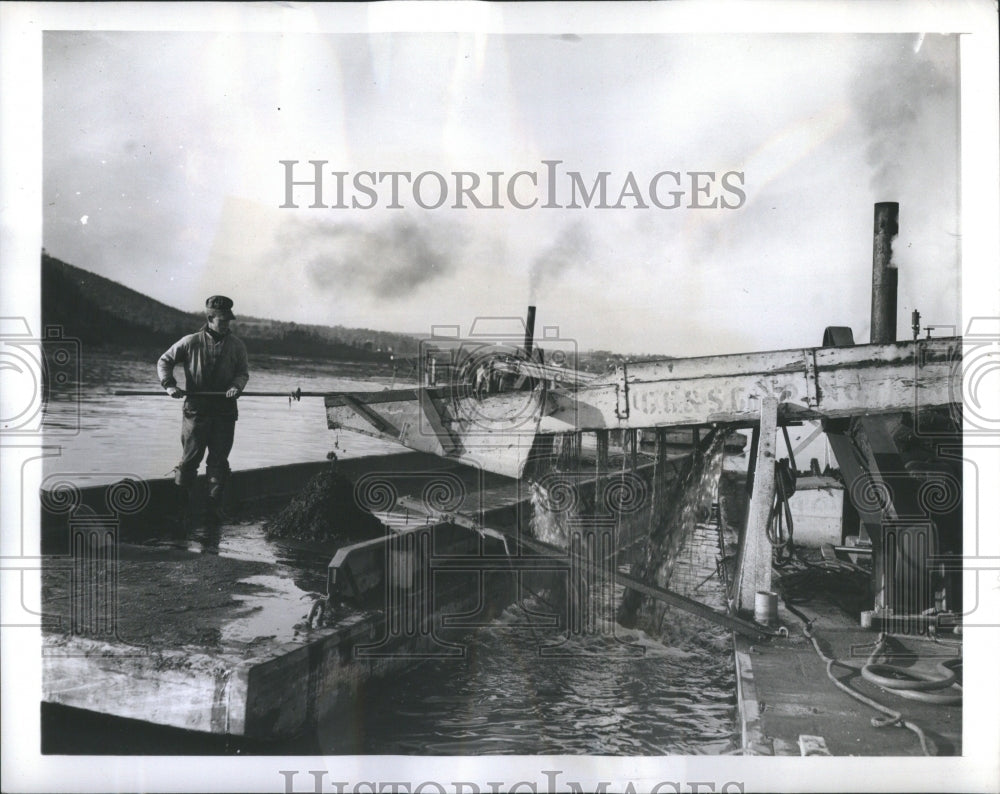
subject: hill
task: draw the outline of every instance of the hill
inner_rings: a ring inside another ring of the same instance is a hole
[[[43,251],[41,261],[42,324],[62,326],[65,334],[97,347],[160,352],[182,336],[201,327],[205,317],[199,312],[186,312],[162,303],[126,286],[53,257]],[[240,314],[234,326],[235,332],[248,343],[251,354],[268,354],[339,361],[389,364],[393,359],[414,371],[421,339],[420,335],[387,332],[374,329],[316,325],[245,316]],[[671,358],[663,355],[618,354],[608,350],[580,350],[575,363],[579,369],[595,373],[606,373],[622,362]]]
[[[123,285],[50,256],[43,251],[41,263],[42,324],[61,326],[66,336],[78,338],[85,344],[120,349],[164,349],[179,338],[205,324],[202,313],[183,311],[162,303]],[[412,336],[365,329],[298,324],[291,322],[240,316],[235,323],[235,332],[248,343],[252,353],[296,356],[358,362],[387,363],[394,357],[412,357],[418,352],[419,340]]]

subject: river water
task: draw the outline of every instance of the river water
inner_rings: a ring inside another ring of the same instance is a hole
[[[464,658],[427,661],[413,671],[369,688],[363,708],[319,726],[313,736],[302,737],[302,748],[282,746],[280,752],[410,755],[553,754],[642,755],[723,753],[738,746],[732,655],[728,633],[682,613],[672,613],[671,648],[615,624],[596,635],[571,637],[556,656],[539,654],[539,647],[561,639],[526,625],[525,615],[516,605],[467,639]],[[155,362],[107,354],[90,354],[84,363],[78,398],[55,394],[47,406],[45,422],[60,453],[45,460],[45,474],[89,484],[128,477],[160,477],[171,471],[179,453],[180,403],[165,397],[113,397],[114,389],[156,389]],[[332,450],[342,457],[401,452],[401,447],[365,437],[327,431],[322,399],[308,398],[290,405],[284,398],[240,398],[240,415],[231,463],[235,469],[322,459]],[[394,385],[391,377],[362,378],[347,369],[269,357],[251,361],[251,390],[380,390]],[[168,733],[145,736],[133,729],[120,731],[122,753],[129,753],[129,742],[139,742],[137,752],[185,752],[186,743]],[[260,552],[281,559],[288,551],[277,548]]]
[[[159,390],[154,356],[147,360],[101,352],[89,352],[81,363],[79,389],[70,384],[54,391],[45,408],[46,443],[56,447],[43,466],[47,475],[57,472],[82,485],[116,481],[126,476],[146,479],[168,475],[180,457],[181,400],[173,400],[162,393],[157,396],[113,396],[115,390]],[[239,398],[239,416],[230,463],[234,470],[323,459],[333,450],[341,458],[400,452],[400,446],[356,434],[335,433],[328,430],[322,398],[306,397],[295,403],[284,397],[247,397]],[[249,390],[288,393],[298,388],[309,391],[381,390],[394,385],[392,377],[358,377],[349,367],[275,357],[251,359]]]
[[[564,755],[612,755],[721,754],[739,745],[735,724],[735,688],[731,658],[731,640],[724,632],[679,615],[682,641],[669,648],[642,633],[612,626],[616,639],[607,634],[572,637],[558,645],[559,656],[544,656],[539,649],[562,638],[524,629],[525,616],[518,607],[510,607],[490,626],[467,640],[465,659],[428,661],[404,678],[374,689],[366,698],[364,708],[345,721],[342,717],[318,729],[317,744],[350,753],[457,755],[504,754]]]

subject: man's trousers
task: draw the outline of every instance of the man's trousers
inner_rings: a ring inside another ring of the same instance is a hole
[[[176,481],[178,485],[189,485],[196,477],[198,468],[207,449],[206,471],[209,481],[209,492],[220,491],[228,477],[229,471],[228,457],[233,445],[236,419],[231,417],[208,415],[192,415],[185,412],[183,419],[181,440],[183,449],[182,458],[176,469]]]

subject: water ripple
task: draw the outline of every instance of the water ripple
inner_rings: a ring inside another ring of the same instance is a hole
[[[571,638],[567,648],[580,653],[554,658],[540,656],[535,638],[487,628],[469,639],[467,659],[432,661],[374,691],[364,708],[366,752],[385,754],[598,754],[627,755],[720,753],[732,748],[735,731],[735,689],[731,667],[725,675],[719,655],[697,645],[638,656],[588,655],[599,638]]]

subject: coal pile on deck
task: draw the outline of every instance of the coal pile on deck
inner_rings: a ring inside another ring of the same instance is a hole
[[[383,536],[386,530],[383,524],[369,511],[361,507],[357,502],[353,483],[330,467],[315,475],[281,512],[265,525],[266,537],[271,538],[281,538],[305,541],[332,542],[339,546]]]

